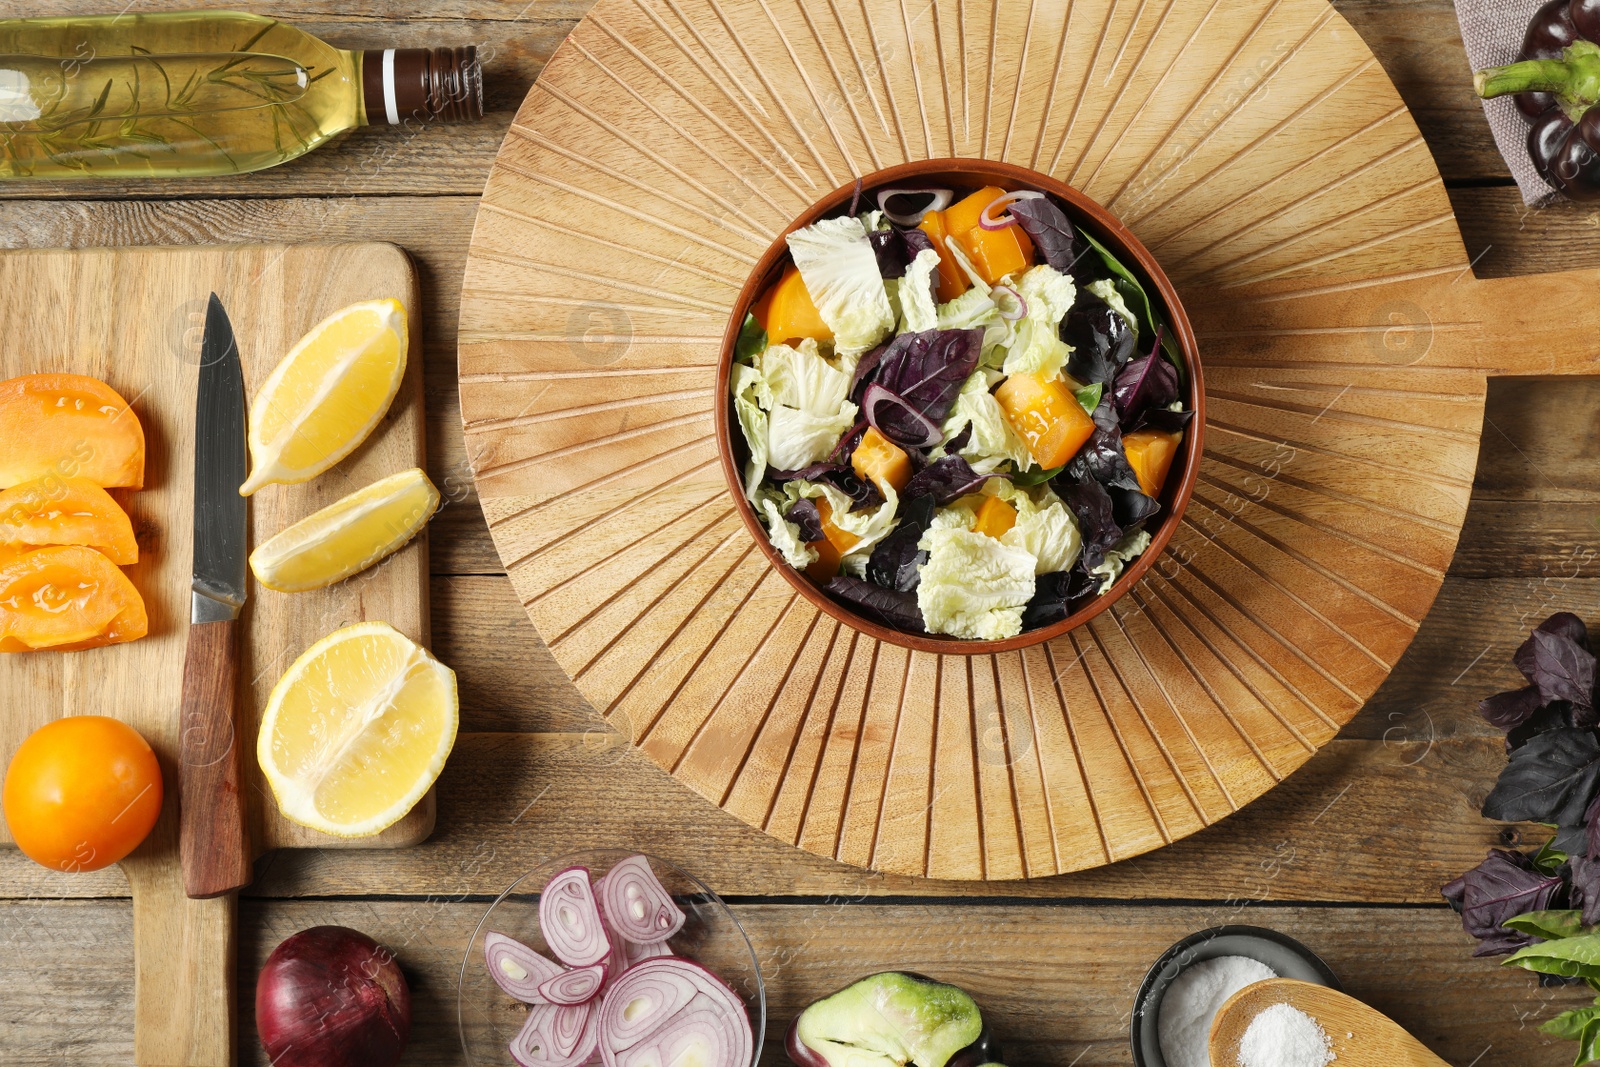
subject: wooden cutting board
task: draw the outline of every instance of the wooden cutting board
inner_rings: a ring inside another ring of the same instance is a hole
[[[781,840],[848,864],[937,878],[1006,879],[1054,874],[1120,861],[1199,831],[1271,789],[1335,735],[1387,678],[1439,591],[1467,509],[1491,374],[1597,373],[1596,272],[1494,281],[1475,278],[1429,149],[1382,67],[1337,10],[1323,0],[1035,0],[815,3],[804,0],[599,0],[549,63],[521,106],[484,190],[464,280],[458,363],[467,448],[490,529],[526,612],[584,696],[647,756],[710,801]],[[989,158],[1048,173],[1106,206],[1147,246],[1176,285],[1197,334],[1207,390],[1206,453],[1193,499],[1167,552],[1120,602],[1071,635],[1018,653],[941,657],[880,643],[822,616],[772,571],[735,514],[716,454],[713,412],[717,360],[733,302],[759,256],[810,204],[859,177],[911,159]]]
[[[193,432],[200,341],[208,293],[220,295],[236,332],[250,394],[296,341],[327,314],[358,300],[398,296],[412,312],[406,380],[388,416],[362,448],[308,485],[266,487],[251,500],[252,544],[381,476],[424,464],[418,282],[406,253],[389,244],[366,244],[27,251],[0,254],[0,379],[42,371],[70,371],[104,379],[127,399],[143,424],[148,449],[144,490],[116,493],[134,520],[141,560],[126,570],[148,605],[151,632],[139,642],[82,652],[0,656],[0,767],[34,728],[64,715],[112,715],[139,729],[161,759],[166,797],[160,821],[147,841],[121,864],[132,889],[135,936],[136,1061],[142,1067],[225,1067],[233,1062],[234,895],[208,901],[184,897],[178,859],[179,696],[190,605]],[[383,565],[328,590],[287,596],[251,584],[240,663],[242,736],[254,856],[279,847],[394,848],[417,844],[433,829],[433,793],[401,822],[377,838],[344,841],[298,827],[281,818],[254,761],[256,725],[272,686],[296,656],[316,640],[342,625],[369,619],[386,621],[416,640],[428,642],[427,548],[420,538]],[[0,845],[13,843],[0,824]]]

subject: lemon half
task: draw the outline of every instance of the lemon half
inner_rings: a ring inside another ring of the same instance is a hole
[[[262,585],[281,592],[299,592],[323,588],[369,568],[402,547],[422,530],[439,505],[440,495],[423,470],[414,468],[377,481],[296,523],[258,547],[248,558],[253,572]]]
[[[408,813],[438,777],[454,742],[459,722],[455,673],[385,622],[364,622],[345,627],[320,640],[299,657],[273,689],[262,721],[257,748],[258,761],[284,816],[301,825],[343,838],[378,834]]]
[[[247,497],[266,484],[297,484],[311,479],[339,462],[365,440],[391,405],[404,376],[409,341],[406,311],[400,300],[384,299],[356,303],[332,314],[303,337],[269,375],[250,406],[248,441],[253,468],[239,492]]]

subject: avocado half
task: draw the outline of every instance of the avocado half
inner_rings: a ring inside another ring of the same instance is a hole
[[[790,1026],[786,1041],[787,1054],[798,1067],[981,1067],[999,1061],[999,1050],[984,1025],[978,1006],[966,992],[955,986],[910,973],[889,971],[871,975],[806,1007]]]

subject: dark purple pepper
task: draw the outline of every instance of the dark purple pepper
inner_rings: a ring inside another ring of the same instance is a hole
[[[1517,63],[1478,71],[1474,79],[1477,92],[1486,99],[1513,94],[1517,108],[1530,123],[1528,151],[1537,171],[1552,188],[1573,200],[1600,200],[1600,70],[1600,0],[1550,0],[1536,11],[1527,31]]]

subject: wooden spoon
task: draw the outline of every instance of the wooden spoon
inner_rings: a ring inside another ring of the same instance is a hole
[[[1330,1067],[1450,1067],[1391,1019],[1358,1000],[1327,987],[1291,979],[1275,978],[1252,984],[1231,997],[1219,1009],[1213,1021],[1208,1045],[1212,1067],[1238,1067],[1241,1038],[1258,1013],[1274,1004],[1287,1003],[1313,1018],[1330,1038],[1335,1059]]]

